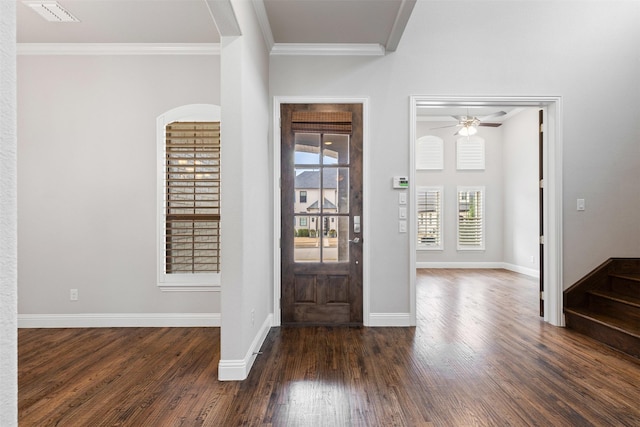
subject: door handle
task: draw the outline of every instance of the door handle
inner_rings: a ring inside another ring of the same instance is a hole
[[[354,239],[348,241],[354,243],[358,243],[360,242],[360,238],[359,237],[355,237]]]

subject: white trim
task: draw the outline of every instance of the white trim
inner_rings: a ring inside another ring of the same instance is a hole
[[[402,0],[392,28],[386,42],[386,51],[392,52],[396,50],[399,44],[414,7],[417,0]]]
[[[521,266],[513,264],[508,263],[504,263],[504,269],[521,274],[522,274],[535,278],[539,279],[540,277],[540,272],[539,270]]]
[[[280,105],[290,103],[301,103],[308,104],[319,103],[336,104],[340,103],[349,104],[362,104],[363,108],[363,209],[362,216],[363,230],[362,234],[363,256],[363,326],[370,326],[370,235],[370,230],[368,226],[370,219],[370,180],[369,117],[369,98],[365,97],[356,98],[328,97],[280,97],[276,96],[273,100],[273,178],[274,200],[274,239],[273,243],[274,265],[274,289],[273,326],[281,326],[281,310],[279,301],[281,296],[281,264],[280,247],[281,227],[280,220],[281,216],[280,177],[281,164],[280,112]]]
[[[416,131],[417,106],[466,106],[471,105],[529,107],[538,107],[545,110],[546,133],[544,135],[544,148],[543,173],[545,177],[544,208],[543,216],[545,241],[543,261],[545,266],[543,278],[547,297],[544,302],[545,321],[555,326],[564,326],[563,305],[563,295],[562,222],[562,96],[554,96],[433,96],[411,95],[410,100],[410,135],[409,139],[410,165],[410,183],[416,180],[414,144]],[[417,221],[411,209],[409,213],[414,216],[410,222],[410,269],[410,302],[411,318],[414,325],[416,316],[416,277],[415,273],[416,259]],[[415,192],[410,192],[410,206],[415,206]]]
[[[253,5],[255,10],[258,21],[263,34],[263,37],[267,46],[267,49],[270,53],[275,44],[270,24],[264,3],[264,0],[252,0]]]
[[[411,317],[410,313],[371,313],[369,317],[369,327],[407,327],[411,326]]]
[[[17,54],[20,55],[220,55],[220,43],[17,43]]]
[[[276,43],[271,50],[271,55],[319,56],[385,56],[385,47],[379,44],[367,44],[331,43],[324,44],[314,43]]]
[[[156,122],[156,184],[157,212],[156,231],[157,285],[164,291],[219,291],[221,283],[221,273],[201,274],[164,274],[164,252],[165,232],[164,199],[165,171],[164,167],[165,157],[165,129],[166,125],[175,121],[220,121],[221,115],[221,110],[220,106],[208,104],[189,104],[172,109],[158,116]]]
[[[231,0],[205,0],[208,9],[211,17],[220,37],[237,37],[242,35],[242,34]]]
[[[539,271],[537,270],[502,262],[416,262],[416,269],[504,269],[536,278],[539,278]]]
[[[18,328],[87,328],[110,327],[220,327],[220,313],[81,313],[79,314],[26,314],[18,315]]]
[[[229,360],[220,360],[218,366],[218,380],[223,381],[240,381],[246,379],[259,352],[273,324],[273,316],[269,314],[258,332],[254,338],[247,353],[243,359]]]

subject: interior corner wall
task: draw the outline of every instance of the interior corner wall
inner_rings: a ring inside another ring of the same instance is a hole
[[[526,108],[505,122],[502,127],[503,141],[503,164],[504,212],[503,217],[504,237],[503,250],[505,263],[534,271],[540,271],[539,242],[539,173],[538,108]]]
[[[371,216],[362,220],[371,230],[370,278],[370,312],[375,313],[410,313],[409,279],[409,235],[398,232],[398,195],[391,187],[392,175],[409,175],[409,135],[410,117],[409,99],[410,95],[491,96],[525,96],[536,94],[562,96],[562,130],[559,135],[562,152],[563,185],[562,286],[566,288],[610,256],[638,256],[640,252],[640,229],[636,217],[640,207],[636,186],[640,161],[638,145],[640,107],[637,77],[640,73],[640,59],[638,53],[640,2],[618,1],[583,1],[578,9],[575,2],[524,1],[514,2],[477,1],[453,2],[417,1],[397,50],[383,57],[271,56],[270,89],[272,96],[341,97],[368,97],[370,101],[370,170],[374,171],[369,179]],[[586,198],[587,211],[575,212],[576,197]],[[469,40],[479,40],[491,49],[469,49]],[[615,112],[617,127],[603,119],[603,113]],[[460,23],[461,14],[474,17]]]
[[[17,426],[18,420],[17,329],[17,160],[17,137],[16,54],[16,2],[4,2],[0,3],[0,94],[0,168],[0,347],[0,426]]]
[[[269,70],[268,52],[264,43],[253,7],[250,2],[240,0],[231,2],[243,36],[221,38],[221,85],[222,183],[222,272],[221,357],[219,368],[219,380],[241,380],[246,377],[255,358],[253,352],[258,350],[271,324],[273,281],[273,262],[272,247],[273,235],[271,155],[268,136],[269,124],[268,80]]]
[[[19,315],[57,315],[80,316],[84,314],[109,313],[116,317],[120,314],[171,313],[212,314],[220,312],[220,298],[217,292],[163,292],[157,287],[156,224],[157,216],[156,189],[156,118],[164,112],[185,104],[220,104],[219,56],[47,55],[43,56],[18,56],[18,102],[19,262]],[[78,290],[78,301],[70,301],[71,288]]]

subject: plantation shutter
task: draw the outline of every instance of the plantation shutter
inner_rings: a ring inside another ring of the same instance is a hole
[[[484,209],[484,189],[477,188],[473,189],[458,189],[458,249],[484,249],[484,225],[483,221]]]
[[[418,220],[417,233],[418,240],[417,245],[417,249],[440,249],[442,246],[441,242],[442,218],[442,192],[441,188],[427,187],[417,187],[417,218]]]
[[[165,203],[165,274],[188,273],[214,273],[220,270],[220,122],[173,122],[166,126],[165,146],[166,160]]]

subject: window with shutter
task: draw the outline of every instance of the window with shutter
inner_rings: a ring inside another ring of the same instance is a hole
[[[219,256],[220,242],[219,238],[220,210],[220,127],[219,122],[175,122],[166,126],[166,169],[165,218],[166,222],[165,241],[165,274],[186,273],[197,274],[219,272]]]
[[[214,105],[195,104],[177,108],[157,117],[158,142],[158,285],[164,290],[211,290],[220,285],[220,188],[221,184],[220,167],[221,155],[220,132],[220,108]]]
[[[458,187],[458,196],[457,200],[458,210],[458,232],[457,241],[458,250],[484,250],[484,187]]]
[[[416,203],[417,207],[417,237],[418,235],[417,249],[422,250],[428,250],[432,249],[437,250],[442,249],[442,187],[417,187]]]

